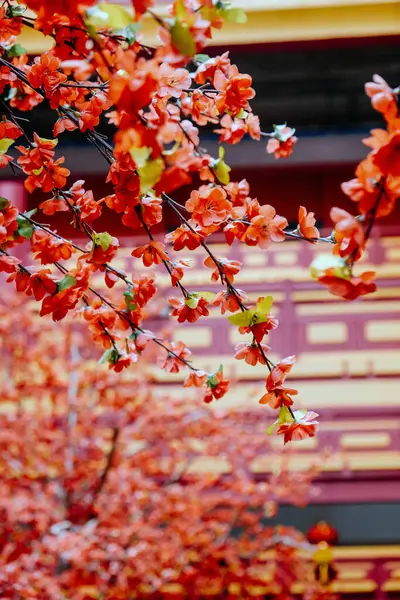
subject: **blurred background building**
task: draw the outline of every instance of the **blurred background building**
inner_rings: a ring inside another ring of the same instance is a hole
[[[305,509],[282,507],[276,519],[304,531],[323,518],[338,530],[341,544],[334,552],[340,568],[336,589],[352,598],[400,599],[400,207],[376,226],[362,265],[378,272],[378,293],[352,304],[337,299],[310,281],[309,266],[314,255],[322,250],[306,243],[290,242],[272,247],[268,252],[226,246],[221,237],[217,255],[240,259],[246,267],[236,283],[254,299],[268,292],[275,297],[275,313],[283,323],[270,339],[276,356],[299,355],[294,373],[301,391],[301,401],[321,415],[321,435],[299,444],[291,460],[299,470],[323,457],[322,472],[317,481],[319,492]],[[341,193],[340,183],[352,178],[356,163],[366,155],[360,140],[380,122],[364,93],[364,84],[377,72],[394,87],[400,84],[400,2],[385,0],[249,0],[243,5],[248,15],[248,25],[228,24],[214,35],[216,46],[209,50],[211,56],[229,47],[232,60],[243,71],[252,75],[257,95],[252,105],[266,131],[275,123],[286,122],[297,129],[299,141],[290,160],[274,162],[261,145],[249,140],[226,150],[234,180],[246,178],[261,203],[271,203],[295,224],[299,204],[316,213],[320,226],[329,228],[329,211],[332,204],[353,211],[352,203]],[[263,370],[233,361],[232,348],[239,340],[227,321],[215,312],[205,325],[200,321],[176,332],[211,369],[221,362],[238,383],[221,405],[241,408],[245,420],[264,419],[267,427],[271,416],[256,407],[262,388]],[[97,153],[76,133],[63,136],[60,146],[75,179],[83,178],[98,198],[104,196],[107,165]],[[1,170],[0,194],[31,210],[41,202],[40,192],[28,197],[21,182]],[[127,242],[119,254],[119,265],[130,273],[133,269],[132,233],[107,216],[107,227]],[[202,267],[203,255],[192,253],[197,263],[187,277],[187,283],[192,290],[213,289]],[[34,55],[48,48],[48,41],[30,29],[23,34],[21,43]],[[34,129],[46,136],[53,123],[44,106],[36,109]],[[265,477],[276,468],[267,455],[259,457],[251,467],[258,477]],[[184,393],[177,380],[155,371],[161,391],[166,385],[177,394]],[[144,24],[143,34],[148,44],[156,43],[154,23],[150,20]],[[215,155],[216,140],[211,131],[203,143]],[[74,230],[60,220],[58,230],[70,238],[74,237]],[[175,225],[174,215],[166,213],[165,230]],[[167,317],[162,317],[153,326],[165,325]],[[185,189],[176,196],[185,199]],[[224,468],[216,460],[213,468]]]

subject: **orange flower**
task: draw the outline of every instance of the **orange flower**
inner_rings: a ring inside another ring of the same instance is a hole
[[[338,254],[343,257],[352,256],[353,260],[358,260],[361,256],[365,243],[365,235],[362,225],[351,214],[344,210],[336,207],[333,207],[330,212],[330,216],[335,225],[334,236],[337,243],[334,247],[334,254]]]
[[[187,321],[191,323],[195,322],[202,316],[209,316],[208,302],[203,298],[194,294],[185,299],[181,298],[169,298],[169,302],[173,308],[171,315],[177,317],[178,322],[181,323]]]
[[[237,240],[242,241],[246,238],[247,225],[240,221],[231,221],[225,226],[223,230],[228,244],[231,246],[235,239],[239,239]]]
[[[179,98],[182,94],[183,90],[191,87],[191,78],[189,72],[185,69],[181,68],[175,69],[166,62],[163,62],[160,67],[158,72],[159,80],[159,87],[156,94],[162,98],[167,97]]]
[[[182,367],[186,366],[185,363],[190,358],[191,354],[190,350],[186,346],[183,342],[179,341],[177,342],[173,342],[165,343],[169,350],[165,357],[165,350],[164,353],[160,358],[159,363],[160,367],[168,372],[173,373],[178,373]]]
[[[297,137],[294,136],[295,130],[284,125],[275,126],[275,130],[268,142],[266,148],[268,155],[273,153],[276,159],[289,157],[292,154],[294,145],[297,141]]]
[[[185,387],[190,387],[192,386],[197,387],[201,387],[204,385],[208,378],[208,374],[204,371],[200,370],[192,370],[194,371],[190,371],[189,375],[185,378],[183,385]]]
[[[133,286],[129,293],[132,295],[132,302],[143,308],[156,293],[155,278],[154,276],[148,276],[144,275],[138,279],[133,279],[132,282]]]
[[[17,269],[17,267],[21,262],[20,260],[13,256],[8,256],[0,254],[0,272],[11,273],[15,273]]]
[[[248,75],[239,73],[237,67],[233,66],[229,69],[229,73],[227,77],[220,69],[216,70],[214,77],[214,87],[220,92],[214,101],[220,114],[227,112],[236,117],[242,109],[247,109],[249,105],[248,101],[255,97],[255,92],[252,86],[252,78]]]
[[[190,222],[193,232],[185,223],[170,233],[166,234],[165,239],[166,243],[172,243],[174,250],[178,251],[188,247],[189,250],[193,250],[200,246],[201,241],[204,239],[201,228],[197,223]]]
[[[297,395],[298,393],[297,389],[285,388],[277,386],[276,388],[264,395],[262,397],[259,401],[259,403],[265,405],[265,404],[269,405],[273,409],[277,409],[282,406],[290,406],[293,404],[292,395]]]
[[[383,114],[386,120],[389,120],[396,117],[397,113],[397,104],[396,97],[393,91],[383,78],[376,74],[373,77],[373,82],[369,82],[365,84],[365,93],[371,98],[371,102],[374,109]]]
[[[151,227],[161,222],[162,218],[162,199],[148,195],[141,197],[139,205],[137,205],[142,219],[147,226]],[[123,224],[136,229],[142,227],[142,221],[140,220],[135,208],[131,210],[126,211],[122,219]]]
[[[34,59],[34,63],[30,71],[28,71],[27,76],[29,83],[35,88],[39,88],[43,86],[46,92],[50,93],[61,83],[67,81],[67,76],[59,71],[58,72],[61,62],[57,57],[51,56],[48,52]]]
[[[224,396],[227,392],[230,384],[230,380],[224,379],[223,374],[222,365],[217,372],[209,376],[206,383],[207,387],[203,400],[206,403],[210,403],[214,399],[219,399]]]
[[[356,170],[356,178],[341,184],[342,191],[354,201],[358,203],[358,209],[360,213],[365,214],[369,212],[376,204],[377,198],[379,193],[378,184],[381,178],[382,174],[376,165],[372,162],[372,156],[370,153],[369,157],[359,163]],[[391,212],[393,203],[389,195],[390,200],[387,200],[385,195],[383,195],[376,213],[376,217],[380,217],[385,216]]]
[[[16,125],[13,122],[6,120],[0,122],[0,139],[7,138],[15,140],[23,134],[23,133],[20,127]]]
[[[254,367],[257,363],[266,364],[265,357],[264,359],[263,353],[266,354],[270,351],[270,347],[265,344],[260,344],[263,354],[259,347],[256,343],[253,342],[249,343],[243,342],[236,345],[235,349],[236,353],[235,355],[235,359],[240,360],[244,359],[246,363]]]
[[[212,257],[210,256],[203,261],[205,266],[214,270],[211,276],[212,281],[218,281],[221,276],[221,271],[228,282],[232,283],[236,274],[239,273],[242,263],[235,260],[231,260],[223,258],[216,258],[216,259],[220,266],[220,268],[216,265]]]
[[[53,134],[56,138],[57,137],[66,130],[69,131],[73,131],[77,129],[78,127],[71,119],[65,116],[61,116],[56,122],[53,128]]]
[[[230,197],[233,206],[243,206],[244,202],[249,196],[250,191],[250,187],[246,179],[244,179],[239,182],[231,182],[224,187]]]
[[[31,240],[31,248],[36,260],[40,260],[42,264],[48,264],[56,262],[60,260],[68,260],[75,251],[71,243],[66,240],[58,238],[49,234],[43,230],[36,229],[33,234]]]
[[[187,260],[179,260],[172,263],[171,280],[172,286],[176,286],[177,282],[181,280],[182,280],[185,270],[189,268],[191,265],[191,261]]]
[[[267,249],[272,242],[281,242],[285,240],[285,234],[283,230],[287,227],[288,223],[286,218],[277,215],[275,209],[270,205],[265,205],[260,208],[260,214],[251,219],[251,223],[246,232],[246,243],[249,245],[257,245],[263,249]]]
[[[239,143],[247,132],[247,127],[245,121],[242,119],[233,119],[229,114],[225,114],[222,118],[220,122],[221,129],[214,130],[215,133],[220,134],[219,143],[227,142],[225,143],[235,144]]]
[[[285,358],[276,363],[269,375],[266,382],[266,387],[268,391],[272,391],[278,387],[282,385],[286,377],[290,371],[296,360],[296,355],[292,355]]]
[[[194,78],[196,82],[201,85],[205,83],[209,80],[213,81],[214,76],[217,70],[228,75],[230,66],[229,52],[226,52],[220,56],[215,57],[211,58],[199,65]]]
[[[222,187],[210,185],[205,186],[200,186],[199,190],[193,190],[185,205],[187,211],[192,212],[192,219],[203,227],[208,227],[212,225],[219,225],[229,217],[232,207],[225,191]]]
[[[299,206],[298,218],[299,224],[298,229],[305,238],[313,240],[315,244],[320,235],[319,230],[315,226],[316,220],[313,212],[308,213],[304,206]]]
[[[131,252],[131,255],[138,258],[142,258],[144,266],[148,267],[154,264],[160,264],[163,260],[168,261],[169,259],[168,255],[164,252],[164,244],[153,240],[146,244],[136,248]]]
[[[390,175],[394,177],[400,177],[400,131],[396,131],[389,136],[387,143],[378,149],[372,156],[372,160],[376,167],[385,175]]]
[[[44,316],[51,313],[53,321],[58,321],[64,318],[70,310],[74,309],[80,299],[82,294],[80,290],[70,288],[53,295],[49,295],[43,299],[43,300],[40,312],[40,316]]]
[[[236,297],[234,294],[228,291],[221,291],[217,293],[212,302],[214,306],[221,306],[221,314],[223,314],[227,311],[234,313],[240,310],[240,306]],[[242,302],[247,296],[242,290],[236,289],[237,294]]]
[[[269,316],[265,322],[260,323],[250,326],[239,326],[239,333],[243,334],[252,333],[254,337],[257,342],[261,342],[263,338],[269,331],[274,329],[278,327],[279,321],[275,317]]]
[[[295,355],[292,355],[276,363],[269,375],[266,382],[266,388],[268,392],[259,401],[260,404],[268,404],[271,408],[276,409],[282,406],[289,406],[293,404],[293,401],[290,396],[298,393],[296,389],[284,388],[282,386],[296,359]]]
[[[373,272],[365,272],[360,275],[360,277],[353,277],[350,279],[346,279],[340,278],[330,273],[328,268],[325,275],[319,278],[318,281],[324,285],[326,285],[332,294],[343,298],[350,301],[362,296],[372,293],[376,290],[376,284],[372,282],[377,273]]]
[[[18,36],[21,32],[22,26],[22,18],[18,17],[7,18],[6,10],[6,6],[0,6],[0,37],[2,41],[2,44],[12,43],[14,36]]]
[[[132,364],[136,363],[138,360],[138,356],[135,352],[131,351],[128,353],[120,353],[119,351],[118,357],[116,361],[109,361],[109,368],[113,370],[118,373],[122,371],[123,369],[128,367]]]
[[[278,426],[277,431],[277,435],[284,435],[284,445],[290,441],[296,441],[305,439],[309,437],[314,437],[316,434],[318,422],[316,419],[319,415],[311,410],[304,413],[304,411],[294,411],[294,421],[289,423],[284,423]]]
[[[100,242],[96,243],[96,237],[94,242],[90,244],[90,251],[87,258],[88,262],[93,263],[98,265],[102,265],[106,263],[111,261],[116,254],[119,247],[119,241],[117,237],[110,236],[106,243]],[[96,234],[100,236],[105,234]]]

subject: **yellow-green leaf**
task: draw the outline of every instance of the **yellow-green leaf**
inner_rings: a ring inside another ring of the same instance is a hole
[[[151,149],[147,147],[138,147],[134,146],[129,151],[131,156],[135,162],[138,168],[141,168],[145,166],[151,154]]]
[[[278,417],[277,422],[279,424],[293,423],[295,420],[287,406],[281,406]]]
[[[187,15],[187,10],[183,1],[184,0],[178,0],[175,4],[175,14],[177,21],[181,21],[185,19]]]
[[[98,233],[94,235],[93,241],[96,246],[100,246],[105,253],[108,249],[113,239],[111,235],[107,232],[101,232],[103,233]]]
[[[3,155],[7,152],[10,147],[14,142],[14,140],[9,138],[4,138],[0,140],[0,155]]]
[[[198,293],[192,293],[185,299],[185,303],[190,309],[194,309],[197,307],[200,297],[196,294]]]
[[[137,169],[140,179],[140,190],[142,194],[149,192],[159,180],[164,170],[164,163],[161,157],[157,158],[157,159],[149,161],[142,167]]]
[[[315,279],[322,277],[327,269],[332,269],[335,277],[341,278],[346,280],[351,278],[351,269],[343,258],[330,254],[320,254],[312,262],[310,268],[311,277]]]
[[[188,25],[176,19],[170,30],[171,38],[171,42],[175,49],[183,55],[187,57],[190,57],[194,55],[196,51],[196,44],[192,34]]]
[[[48,139],[50,138],[39,137],[39,140],[44,143],[51,143],[53,147],[56,147],[58,143],[58,138]]]
[[[119,5],[106,2],[100,2],[99,4],[87,10],[86,15],[85,23],[88,29],[95,30],[106,29],[119,30],[124,28],[133,22],[133,18],[126,9]]]
[[[237,313],[228,317],[228,320],[233,324],[237,326],[249,326],[253,324],[253,320],[256,314],[256,309],[249,309],[251,310],[246,310],[242,312]]]
[[[60,292],[69,289],[74,286],[75,286],[77,282],[76,278],[67,274],[66,274],[63,279],[58,282],[57,285],[57,291]]]
[[[204,291],[199,291],[201,292],[196,292],[197,296],[198,296],[204,299],[209,302],[212,302],[214,299],[216,295],[214,292]]]
[[[230,168],[223,160],[220,160],[214,168],[214,171],[216,176],[220,183],[224,184],[225,185],[229,184],[230,180],[230,176],[229,174],[231,170],[231,166]]]
[[[221,145],[219,148],[219,159],[214,162],[213,167],[214,172],[217,178],[222,185],[227,185],[230,181],[230,177],[229,173],[232,169],[225,163],[224,158],[225,154],[225,150]]]
[[[274,430],[276,424],[275,422],[273,423],[268,427],[266,431],[267,435],[271,436]]]
[[[238,8],[228,8],[224,9],[220,9],[218,12],[222,18],[228,21],[240,24],[243,24],[247,22],[247,18],[246,14],[242,9]]]
[[[257,302],[256,306],[256,310],[257,314],[266,315],[270,313],[273,303],[273,298],[272,296],[268,296],[264,298],[263,298]]]

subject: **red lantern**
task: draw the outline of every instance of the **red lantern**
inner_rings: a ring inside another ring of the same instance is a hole
[[[318,544],[321,542],[325,542],[329,545],[333,545],[337,543],[338,539],[338,532],[330,525],[324,521],[320,521],[309,530],[307,534],[307,538],[310,543],[314,544]]]

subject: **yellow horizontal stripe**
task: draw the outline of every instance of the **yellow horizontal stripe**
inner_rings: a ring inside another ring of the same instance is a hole
[[[304,2],[271,0],[267,3],[262,0],[253,0],[249,2],[235,2],[234,6],[242,6],[247,12],[248,22],[244,25],[227,22],[221,30],[213,30],[213,43],[217,45],[235,45],[257,43],[354,37],[361,36],[378,36],[399,34],[398,24],[400,19],[399,4],[394,1],[381,2],[376,0],[372,3],[367,0],[328,1],[308,0]],[[30,53],[41,53],[49,49],[51,45],[48,40],[30,28],[25,28],[19,40]],[[142,39],[145,44],[159,45],[157,34],[158,26],[152,18],[145,18],[141,30]],[[163,7],[157,7],[157,12],[160,16],[166,13]]]

